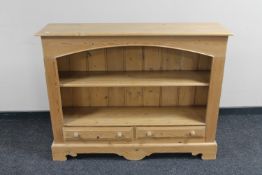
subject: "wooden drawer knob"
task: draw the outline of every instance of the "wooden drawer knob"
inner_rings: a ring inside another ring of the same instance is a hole
[[[147,131],[146,134],[146,136],[151,137],[152,136],[152,132],[151,131]]]
[[[190,131],[189,135],[191,136],[195,136],[196,134],[197,133],[193,130],[191,131]]]
[[[117,132],[117,137],[119,138],[123,137],[123,136],[122,132]]]
[[[78,136],[79,138],[79,133],[78,132],[74,132],[73,135],[73,137],[77,138]]]

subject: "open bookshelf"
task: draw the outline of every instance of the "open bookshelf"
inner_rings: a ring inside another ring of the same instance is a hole
[[[202,154],[202,159],[215,159],[217,148],[215,138],[221,88],[226,45],[229,32],[218,24],[70,24],[50,24],[38,33],[42,38],[47,83],[54,139],[52,150],[54,160],[66,160],[66,155],[75,156],[82,153],[114,153],[121,155],[130,160],[139,160],[153,153],[189,152],[193,155]]]
[[[57,61],[60,80],[61,96],[63,108],[65,126],[160,126],[169,125],[174,126],[183,125],[188,126],[201,125],[205,125],[205,116],[209,82],[211,61],[210,57],[198,54],[178,50],[155,47],[140,47],[120,47],[100,49],[75,54],[60,58]],[[132,68],[129,64],[132,63]]]

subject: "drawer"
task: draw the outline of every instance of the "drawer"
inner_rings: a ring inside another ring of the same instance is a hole
[[[65,127],[63,128],[64,138],[66,140],[110,140],[131,140],[133,137],[133,128],[131,127]]]
[[[189,127],[137,127],[136,130],[136,137],[137,139],[144,138],[204,138],[205,136],[205,126],[191,126]]]

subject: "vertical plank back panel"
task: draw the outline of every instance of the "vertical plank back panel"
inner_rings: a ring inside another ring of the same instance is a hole
[[[210,70],[211,68],[212,58],[204,55],[199,55],[199,57],[198,70]]]
[[[207,104],[208,92],[208,87],[196,87],[195,101],[195,105],[205,105]]]
[[[71,88],[61,88],[60,90],[61,96],[62,106],[72,106],[73,104],[72,97],[72,93],[73,89]]]
[[[88,69],[87,62],[88,64],[87,60],[87,56],[86,52],[82,52],[74,54],[73,54],[69,56],[70,58],[70,71],[86,71],[88,70],[87,67]]]
[[[160,104],[160,87],[144,87],[143,90],[143,102],[144,106],[159,106]]]
[[[73,88],[72,96],[73,106],[90,106],[90,93],[89,88],[84,88],[81,87],[77,88]]]
[[[108,99],[108,106],[125,106],[125,88],[119,87],[112,87],[108,89],[108,94],[109,92]]]
[[[105,54],[105,49],[99,49],[95,50],[88,52],[88,61],[89,71],[106,71],[107,69],[107,64]]]
[[[197,70],[198,68],[198,63],[199,55],[194,53],[188,52],[183,51],[182,53],[181,51],[181,62],[180,67],[181,65],[181,70]]]
[[[161,98],[160,103],[161,101],[161,106],[177,106],[178,104],[178,87],[162,87]]]
[[[169,49],[163,48],[161,49],[162,59],[162,69],[165,70],[178,70],[180,69],[181,59],[179,56],[179,51],[173,49]]]
[[[108,88],[98,87],[94,88],[90,88],[90,105],[93,106],[108,106]]]
[[[139,71],[143,70],[143,66],[144,62],[143,57],[143,51],[142,47],[126,47],[125,52],[125,67],[126,71]]]
[[[194,103],[195,97],[194,99],[195,95],[195,87],[179,87],[179,104],[180,106],[184,106],[193,105]]]
[[[124,71],[125,68],[124,63],[124,48],[122,47],[113,47],[115,48],[110,48],[106,49],[107,68],[108,71]]]
[[[139,87],[128,87],[124,89],[126,90],[125,94],[125,102],[126,106],[143,106],[143,88]]]
[[[161,49],[157,47],[144,47],[144,70],[148,71],[149,70],[161,70],[162,62],[161,53]]]
[[[74,54],[60,58],[57,61],[59,71],[144,71],[157,71],[161,70],[165,71],[176,70],[210,70],[212,58],[203,55],[167,48],[133,46],[131,47],[119,47],[100,49],[84,52]],[[208,91],[208,87],[109,87],[105,87],[103,88],[62,88],[61,92],[63,105],[66,106],[173,106],[206,105],[207,101]]]

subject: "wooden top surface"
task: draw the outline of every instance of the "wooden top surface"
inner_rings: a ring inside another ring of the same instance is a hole
[[[89,23],[75,24],[77,23],[72,24],[52,23],[54,24],[49,24],[45,26],[42,30],[35,34],[38,36],[227,36],[233,34],[225,28],[219,24],[215,23],[154,23]]]

